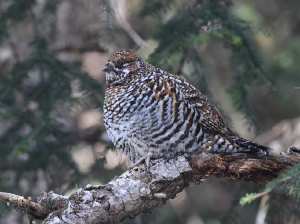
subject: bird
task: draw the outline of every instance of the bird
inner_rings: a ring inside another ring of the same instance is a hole
[[[206,97],[196,88],[181,77],[169,73],[146,62],[140,57],[136,55],[130,50],[124,50],[114,53],[105,65],[102,71],[106,72],[106,86],[103,110],[104,123],[109,137],[117,148],[119,148],[129,159],[132,163],[131,168],[145,161],[148,168],[150,160],[162,158],[167,159],[180,155],[188,157],[195,153],[200,153],[204,152],[213,153],[251,153],[261,156],[269,155],[270,148],[247,140],[236,135],[226,124],[215,108],[211,105]]]

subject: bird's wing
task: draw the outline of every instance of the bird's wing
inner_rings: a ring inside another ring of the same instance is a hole
[[[201,124],[202,128],[208,132],[215,133],[234,135],[230,129],[226,126],[223,120],[219,114],[214,107],[210,104],[205,96],[197,89],[190,84],[186,82],[183,78],[164,72],[162,76],[160,73],[160,75],[148,82],[147,82],[149,87],[157,92],[155,97],[163,99],[167,93],[173,100],[174,106],[174,110],[182,101],[186,102],[185,106],[191,105],[191,107],[199,113],[202,117],[200,124]]]
[[[221,133],[225,131],[229,131],[231,135],[232,134],[230,129],[226,126],[222,118],[213,106],[209,103],[207,99],[200,91],[180,77],[175,77],[177,78],[175,82],[176,83],[176,87],[175,88],[179,89],[180,93],[178,93],[183,95],[183,99],[187,101],[192,107],[200,113],[201,113],[203,117],[201,121],[201,124],[203,128],[207,131],[214,133]]]
[[[156,93],[154,98],[163,101],[166,99],[172,98],[172,109],[174,116],[178,115],[178,108],[183,106],[183,116],[191,122],[191,117],[195,117],[192,119],[201,126],[205,131],[206,133],[210,133],[214,136],[228,140],[236,148],[242,147],[244,149],[240,152],[249,152],[261,155],[268,154],[271,149],[265,146],[260,145],[236,136],[225,124],[221,117],[214,107],[210,104],[205,96],[201,92],[181,78],[165,72],[164,74],[145,80],[146,86]],[[198,116],[191,116],[192,110],[197,111]]]

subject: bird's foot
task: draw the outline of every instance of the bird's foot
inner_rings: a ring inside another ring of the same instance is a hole
[[[150,162],[150,156],[148,152],[147,154],[146,154],[143,156],[137,161],[133,164],[131,164],[128,168],[129,171],[136,166],[140,164],[142,164],[142,163],[144,160],[146,164],[146,168],[148,171]]]

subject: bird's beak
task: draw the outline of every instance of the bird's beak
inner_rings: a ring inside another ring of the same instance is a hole
[[[109,68],[108,68],[105,66],[102,71],[105,72],[109,72],[113,70]]]

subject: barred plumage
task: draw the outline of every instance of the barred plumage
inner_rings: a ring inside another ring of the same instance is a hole
[[[146,154],[151,158],[168,158],[180,154],[188,156],[193,152],[197,150],[200,152],[204,150],[217,153],[251,152],[260,155],[265,155],[269,153],[270,148],[251,142],[237,136],[225,125],[223,120],[218,113],[202,93],[182,78],[166,72],[147,63],[130,51],[121,51],[115,53],[107,63],[103,70],[106,72],[106,79],[107,87],[105,95],[104,112],[104,120],[108,135],[116,146],[122,150],[129,158],[134,163]]]

